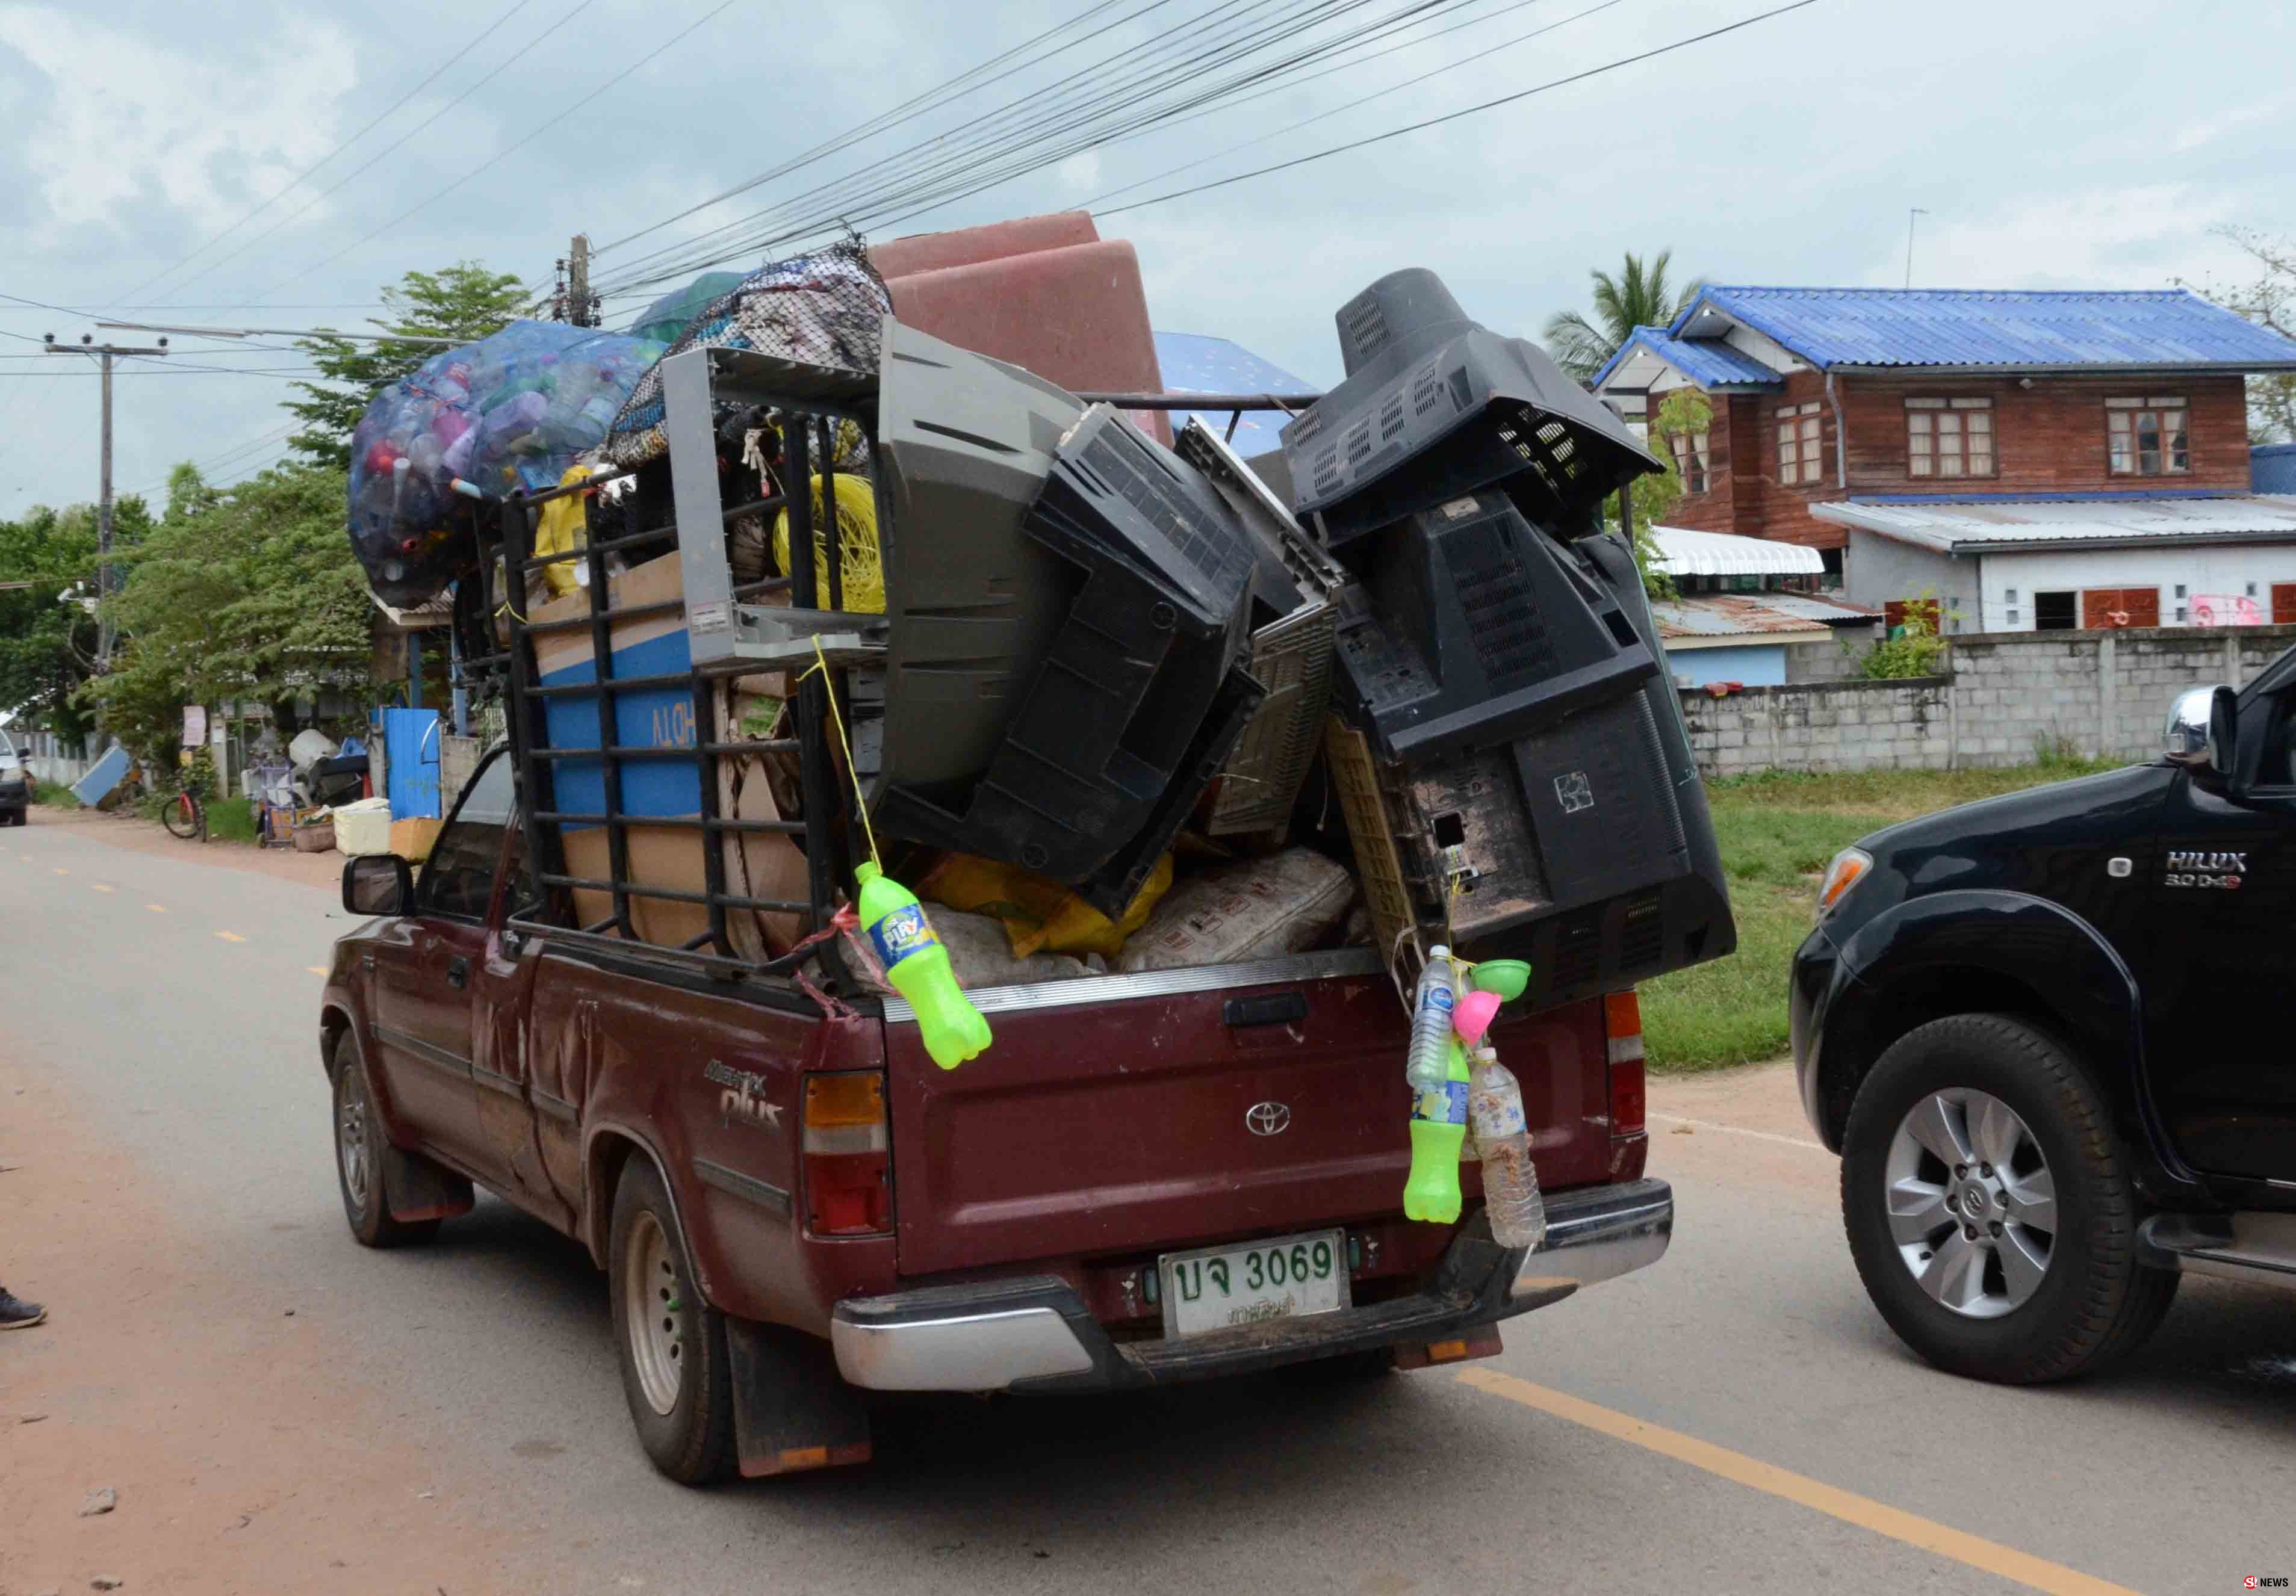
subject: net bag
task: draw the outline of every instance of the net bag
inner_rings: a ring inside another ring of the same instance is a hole
[[[472,542],[455,513],[458,498],[501,499],[520,489],[534,493],[555,486],[579,454],[598,446],[617,411],[663,350],[660,343],[555,323],[518,321],[484,340],[443,352],[376,396],[353,435],[348,497],[348,528],[353,546],[377,598],[399,607],[427,601],[470,564]]]
[[[832,366],[873,375],[878,368],[882,320],[892,312],[887,288],[858,242],[847,241],[760,268],[701,312],[667,352],[672,356],[700,347],[754,350],[810,364]],[[610,427],[602,454],[610,466],[631,469],[666,454],[661,377],[659,364],[642,377]]]

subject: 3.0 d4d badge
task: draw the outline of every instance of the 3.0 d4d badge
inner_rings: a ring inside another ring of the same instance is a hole
[[[2169,853],[2164,884],[2171,888],[2190,888],[2233,890],[2240,888],[2248,869],[2244,852],[2172,850]]]

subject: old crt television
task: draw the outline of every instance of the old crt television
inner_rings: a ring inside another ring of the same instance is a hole
[[[1630,692],[1659,671],[1658,659],[1601,574],[1578,555],[1531,524],[1504,493],[1489,491],[1451,499],[1345,551],[1362,584],[1343,595],[1335,645],[1340,665],[1382,756],[1411,759],[1505,741]]]
[[[1505,741],[1456,742],[1429,757],[1389,762],[1384,778],[1401,814],[1397,838],[1423,911],[1448,924],[1456,945],[1469,958],[1521,957],[1533,964],[1531,1001],[1557,1003],[1617,989],[1731,953],[1736,938],[1712,824],[1670,679],[1662,673],[1640,675],[1626,691]],[[1565,552],[1611,589],[1644,647],[1659,648],[1630,552],[1614,536],[1579,539]]]
[[[1259,552],[1254,536],[1201,474],[1107,405],[1095,405],[1055,444],[1045,483],[1023,520],[1022,531],[1054,561],[1061,578],[1050,599],[1055,627],[1039,663],[1014,692],[1008,718],[976,782],[959,793],[931,794],[889,783],[873,812],[880,831],[1013,863],[1071,885],[1103,911],[1119,915],[1226,758],[1264,692],[1239,667]]]
[[[1033,675],[1066,615],[1070,578],[1061,561],[1022,528],[1052,467],[1055,445],[1085,413],[1080,400],[1032,374],[943,342],[889,318],[882,340],[877,452],[891,521],[882,548],[890,629],[882,779],[929,791],[974,778],[989,765],[1021,688]]]
[[[1532,520],[1570,536],[1595,531],[1601,501],[1638,476],[1663,469],[1619,419],[1528,341],[1502,338],[1471,321],[1431,270],[1411,268],[1383,276],[1337,313],[1346,378],[1281,433],[1300,519],[1316,518],[1333,547],[1416,512],[1505,479]]]

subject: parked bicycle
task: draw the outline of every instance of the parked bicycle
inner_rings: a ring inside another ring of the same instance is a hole
[[[179,782],[176,790],[164,798],[160,813],[162,823],[172,835],[183,839],[205,840],[207,833],[207,817],[203,804],[190,784]]]

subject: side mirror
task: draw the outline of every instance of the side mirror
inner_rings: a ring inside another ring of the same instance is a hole
[[[2192,770],[2211,770],[2220,774],[2230,774],[2237,698],[2231,688],[2221,684],[2188,690],[2175,699],[2166,722],[2165,752],[2168,762]]]
[[[342,902],[347,912],[362,915],[391,915],[405,913],[413,901],[411,866],[406,859],[392,854],[354,856],[345,863],[342,880]]]

